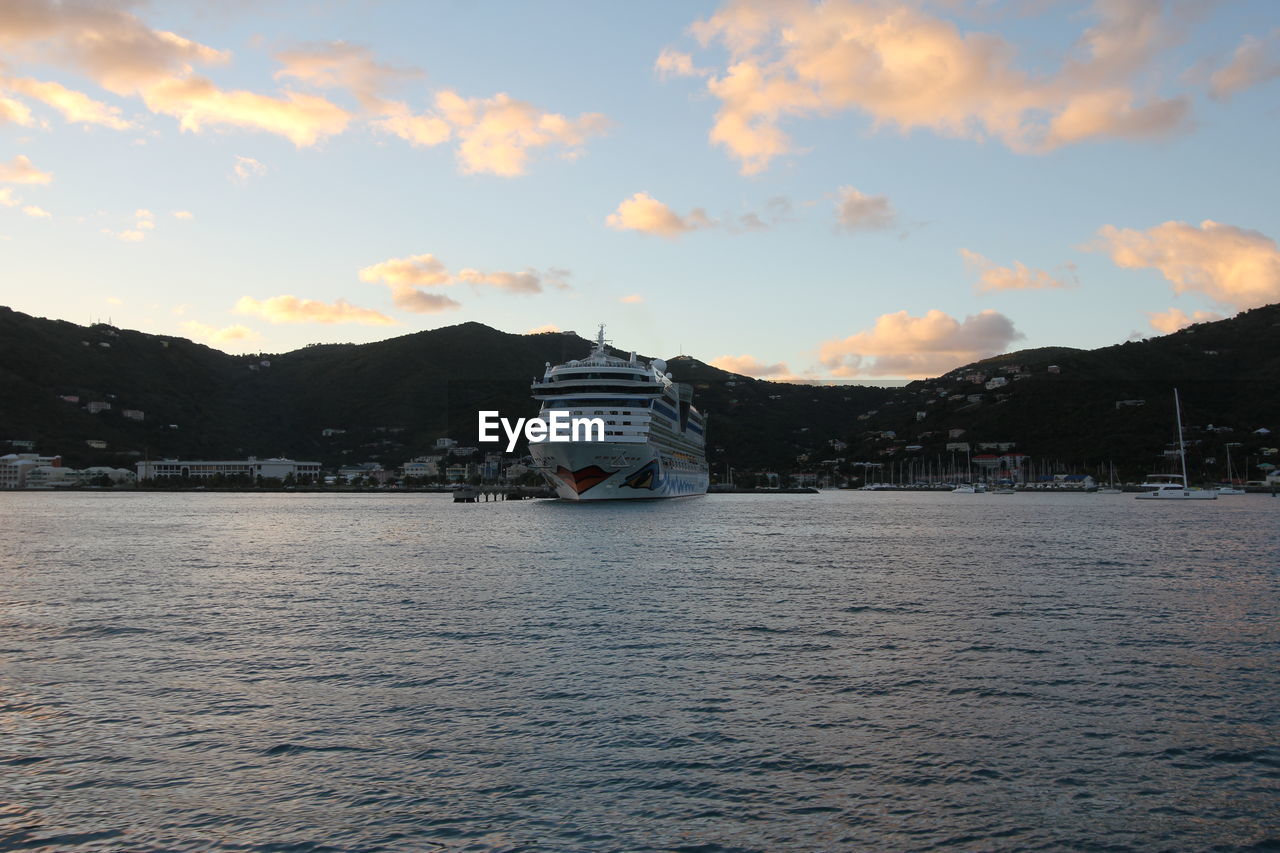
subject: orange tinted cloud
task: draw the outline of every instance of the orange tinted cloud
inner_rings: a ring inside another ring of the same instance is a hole
[[[995,311],[987,310],[958,321],[936,308],[919,317],[910,316],[906,311],[882,315],[871,329],[843,339],[827,341],[820,345],[820,360],[835,376],[890,376],[906,378],[922,378],[939,375],[964,364],[992,356],[1006,349],[1010,343],[1023,337],[1010,319]]]
[[[896,219],[896,214],[886,196],[869,196],[850,186],[839,187],[836,206],[838,223],[843,229],[851,231],[883,229],[892,226]]]
[[[732,373],[759,378],[773,376],[789,376],[791,372],[786,363],[765,364],[752,356],[746,354],[738,356],[725,355],[709,361],[710,365]]]
[[[281,98],[244,91],[224,91],[202,76],[170,78],[143,90],[144,102],[154,112],[178,117],[183,131],[198,132],[207,127],[239,127],[266,131],[283,136],[299,147],[307,147],[328,136],[340,133],[347,127],[352,114],[321,97],[289,91],[284,92]]]
[[[479,286],[490,286],[509,293],[530,294],[541,293],[543,289],[541,276],[534,271],[528,270],[517,273],[503,271],[485,272],[476,269],[466,268],[457,273],[457,280]]]
[[[1099,247],[1109,252],[1114,263],[1123,268],[1150,268],[1158,270],[1173,286],[1175,292],[1199,292],[1222,305],[1242,310],[1280,301],[1280,250],[1274,240],[1259,232],[1205,219],[1199,226],[1172,220],[1144,231],[1104,226],[1100,231]]]
[[[13,56],[67,65],[83,71],[105,88],[118,94],[129,94],[168,77],[190,73],[193,64],[215,64],[227,61],[230,54],[197,43],[171,32],[152,29],[117,4],[90,2],[59,2],[55,0],[20,0],[0,4],[0,45],[7,46]]]
[[[27,184],[46,184],[52,182],[53,174],[37,169],[26,155],[16,155],[9,163],[0,162],[0,182]]]
[[[959,250],[967,265],[979,273],[979,282],[975,287],[980,292],[999,290],[1029,290],[1065,288],[1070,286],[1066,281],[1056,278],[1045,271],[1026,267],[1022,262],[1015,261],[1012,268],[998,266],[978,253],[963,248]]]
[[[898,0],[875,2],[828,0],[822,3],[730,0],[707,19],[690,28],[704,46],[717,42],[730,53],[726,66],[707,81],[707,91],[721,102],[709,137],[739,161],[745,174],[762,172],[773,159],[795,149],[781,125],[786,119],[855,110],[869,116],[875,127],[922,128],[955,138],[997,138],[1016,151],[1042,151],[1071,142],[1104,137],[1141,137],[1172,132],[1184,125],[1189,102],[1184,98],[1138,100],[1132,81],[1171,40],[1164,5],[1147,0],[1096,4],[1097,23],[1081,35],[1074,52],[1054,74],[1030,74],[1015,66],[1015,48],[993,33],[963,33],[954,24],[929,14],[920,4]]]
[[[282,295],[259,301],[247,296],[237,301],[235,308],[236,313],[260,316],[272,323],[309,323],[332,324],[354,323],[364,325],[394,325],[397,321],[377,311],[353,305],[342,299],[327,303],[315,300],[301,299],[291,295]]]
[[[253,177],[259,177],[268,173],[268,167],[256,159],[249,157],[237,155],[231,171],[237,179],[241,181],[246,181]]]
[[[276,58],[284,67],[275,74],[276,79],[291,78],[318,88],[331,89],[346,89],[352,93],[366,112],[379,113],[387,111],[393,107],[383,97],[385,91],[404,79],[423,76],[420,70],[397,67],[377,61],[370,48],[341,41],[304,45],[277,53]]]
[[[59,111],[68,122],[99,125],[118,130],[125,130],[135,126],[122,117],[120,109],[95,100],[81,92],[67,88],[58,83],[27,78],[0,79],[0,85],[12,92],[30,97],[43,102]]]
[[[711,227],[717,224],[700,208],[694,208],[687,217],[682,217],[665,204],[643,192],[639,192],[621,202],[615,212],[606,216],[606,225],[617,230],[632,230],[669,238],[673,238],[687,232]]]
[[[524,334],[529,335],[552,333],[558,333],[561,331],[559,327],[553,324],[547,324],[527,330]]]
[[[423,254],[404,258],[394,258],[364,268],[359,271],[359,276],[362,281],[373,283],[382,283],[392,286],[431,286],[450,285],[453,280],[445,265],[433,254]]]
[[[193,338],[217,345],[237,345],[232,348],[246,348],[247,344],[261,340],[261,335],[257,332],[242,325],[233,325],[221,328],[217,328],[195,321],[187,321],[181,325]]]
[[[1264,37],[1246,36],[1235,52],[1230,62],[1214,73],[1210,80],[1210,93],[1215,99],[1226,100],[1236,93],[1276,77],[1280,75],[1280,29],[1275,29]]]
[[[27,127],[34,123],[29,107],[17,100],[7,97],[0,93],[0,124],[12,123]]]
[[[1222,315],[1212,312],[1200,310],[1194,311],[1190,316],[1176,308],[1171,308],[1164,312],[1148,312],[1150,325],[1159,332],[1169,334],[1196,323],[1209,322],[1224,319]]]
[[[445,295],[423,292],[417,288],[453,284],[453,278],[444,265],[432,253],[402,258],[394,258],[359,270],[359,278],[365,282],[386,284],[391,292],[393,304],[404,310],[416,313],[437,313],[458,308],[461,304]]]
[[[654,67],[660,77],[677,76],[706,76],[711,73],[710,69],[696,67],[690,55],[667,47],[659,54]]]
[[[604,133],[611,122],[601,113],[585,113],[574,119],[546,111],[502,93],[489,98],[464,98],[451,90],[437,92],[434,113],[414,116],[401,104],[390,117],[374,122],[375,126],[418,145],[436,145],[455,137],[458,141],[456,156],[463,173],[487,173],[504,176],[522,175],[526,172],[531,150],[555,146],[563,148],[567,157],[579,156],[587,138]]]

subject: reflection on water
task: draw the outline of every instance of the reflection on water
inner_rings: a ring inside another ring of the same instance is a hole
[[[1280,501],[1252,495],[1191,507],[1142,504],[1128,496],[845,493],[585,505],[538,502],[456,505],[437,495],[0,494],[7,535],[0,539],[0,850],[758,850],[1089,847],[1181,849],[1277,844]]]

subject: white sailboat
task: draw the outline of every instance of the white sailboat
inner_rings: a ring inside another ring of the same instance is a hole
[[[1181,468],[1181,475],[1171,475],[1163,482],[1143,484],[1146,486],[1155,486],[1154,490],[1135,495],[1136,500],[1216,500],[1218,496],[1217,491],[1210,489],[1191,489],[1187,483],[1185,452],[1178,392],[1175,387],[1174,392],[1178,439],[1178,452]]]
[[[1247,493],[1242,489],[1238,488],[1233,485],[1235,481],[1233,476],[1230,449],[1233,443],[1229,442],[1225,444],[1227,457],[1227,486],[1222,488],[1218,488],[1217,492],[1220,496],[1227,495],[1242,495]]]
[[[1115,470],[1114,463],[1110,463],[1110,476],[1108,485],[1097,490],[1097,494],[1119,494],[1123,492],[1123,489],[1117,486],[1115,482]]]

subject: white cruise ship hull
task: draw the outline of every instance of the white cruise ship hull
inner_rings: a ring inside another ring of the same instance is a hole
[[[648,442],[545,442],[530,445],[530,452],[544,478],[561,499],[572,501],[627,500],[683,497],[706,494],[710,477],[705,463],[686,453],[664,451]]]

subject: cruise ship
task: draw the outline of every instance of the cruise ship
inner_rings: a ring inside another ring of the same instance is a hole
[[[692,404],[692,386],[673,382],[663,360],[642,361],[633,352],[625,359],[608,354],[603,325],[588,357],[555,366],[548,363],[543,377],[532,382],[533,397],[542,402],[540,417],[545,421],[553,410],[567,410],[570,418],[601,418],[605,423],[604,439],[530,443],[534,463],[561,499],[574,501],[666,498],[706,494],[710,477],[705,455],[705,418]]]

